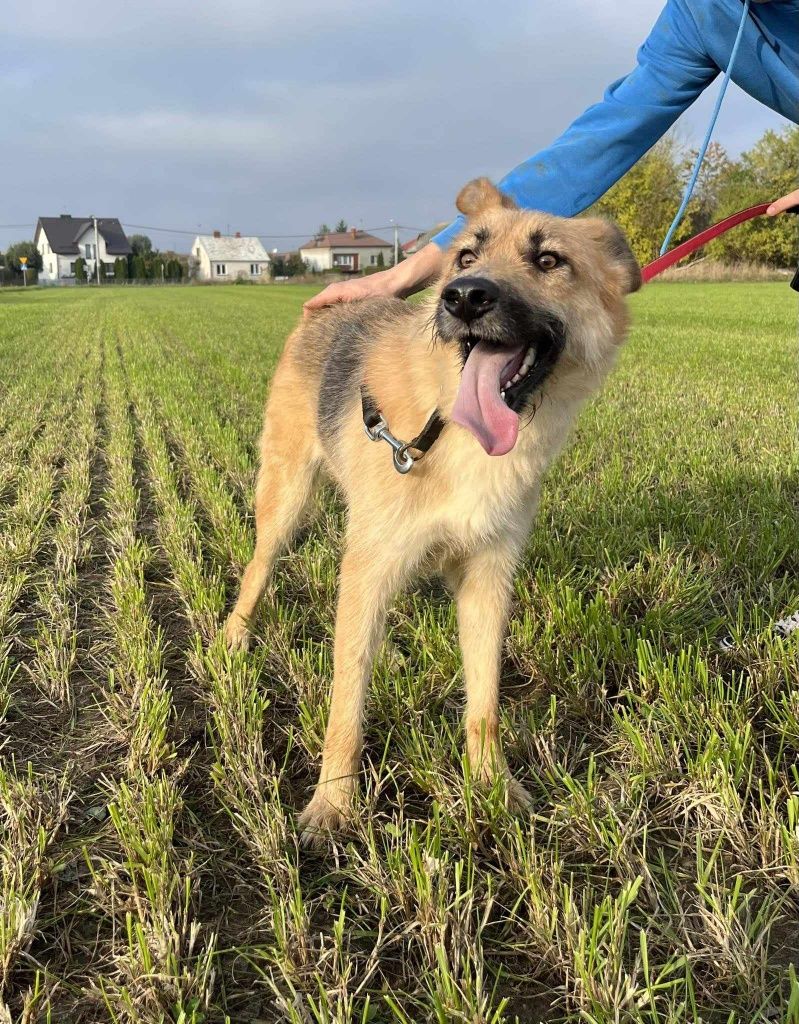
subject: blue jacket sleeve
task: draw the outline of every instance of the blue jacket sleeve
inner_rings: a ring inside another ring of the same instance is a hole
[[[588,108],[554,143],[515,168],[498,183],[501,190],[513,198],[521,208],[536,209],[562,216],[572,216],[582,211],[604,194],[669,128],[720,71],[706,53],[686,0],[669,0],[651,32],[637,53],[637,68],[608,87],[602,101]],[[431,240],[446,249],[466,223],[462,215]]]

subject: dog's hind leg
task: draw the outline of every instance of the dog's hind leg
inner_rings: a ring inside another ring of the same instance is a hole
[[[513,576],[520,546],[508,543],[493,546],[471,555],[451,568],[446,575],[457,604],[458,627],[462,652],[466,696],[465,727],[467,753],[474,778],[487,785],[497,776],[506,777],[509,803],[517,809],[529,807],[532,800],[524,787],[511,777],[502,749],[499,732],[499,693],[502,646],[508,619]]]
[[[317,843],[323,832],[340,826],[347,816],[356,785],[362,747],[364,702],[376,651],[382,637],[388,604],[402,582],[410,560],[408,543],[391,542],[369,534],[352,523],[350,534],[354,538],[348,546],[341,565],[339,596],[336,616],[334,650],[334,678],[319,780],[311,800],[299,818],[305,845]]]
[[[266,411],[261,439],[261,460],[255,492],[256,543],[253,556],[244,573],[238,599],[224,629],[230,649],[247,648],[250,637],[250,625],[278,555],[289,542],[311,496],[321,457],[315,422],[315,411],[304,392],[304,383],[291,363],[284,359],[276,371]]]

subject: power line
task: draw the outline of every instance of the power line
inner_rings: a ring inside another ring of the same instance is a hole
[[[157,226],[136,224],[125,221],[120,221],[126,228],[179,235],[196,236],[202,233],[199,229],[191,230]],[[301,233],[252,232],[251,236],[260,238],[279,239],[313,239],[319,233],[313,230]],[[396,226],[396,230],[411,231],[420,233],[429,229],[399,224],[390,224],[367,228],[357,228],[357,230],[367,233],[378,231],[392,231]],[[22,230],[30,227],[30,223],[22,224],[0,224],[0,230]],[[221,237],[235,237],[228,234]]]
[[[130,222],[121,221],[124,227],[129,228],[174,234],[181,234],[194,236],[203,233],[197,229],[191,230],[170,228],[147,225],[134,224]],[[262,238],[304,238],[309,239],[314,237],[318,232],[314,230],[300,233],[250,232],[251,236]],[[368,228],[358,228],[359,231],[369,232],[383,230],[392,230],[394,225],[390,224]],[[421,232],[428,229],[398,224],[397,229]],[[223,234],[222,237],[233,237],[235,236]]]

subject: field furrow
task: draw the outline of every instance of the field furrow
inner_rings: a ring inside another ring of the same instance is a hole
[[[773,622],[799,609],[794,384],[795,310],[781,285],[650,286],[634,298],[635,326],[618,371],[580,420],[573,442],[551,473],[516,585],[516,603],[503,664],[502,728],[509,762],[533,795],[530,817],[509,814],[501,791],[476,788],[462,757],[460,652],[452,603],[437,581],[425,581],[395,601],[369,693],[364,764],[352,825],[318,856],[299,850],[295,823],[317,770],[327,711],[342,509],[329,490],[320,493],[312,521],[278,562],[247,652],[228,653],[220,632],[254,542],[251,504],[263,402],[281,345],[309,292],[301,287],[88,289],[0,297],[0,1020],[68,1024],[454,1023],[799,1024],[799,681],[795,637],[775,636]]]

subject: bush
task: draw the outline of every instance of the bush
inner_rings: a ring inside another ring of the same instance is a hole
[[[86,262],[83,257],[79,256],[75,261],[74,266],[74,273],[76,284],[85,284],[87,280]]]

